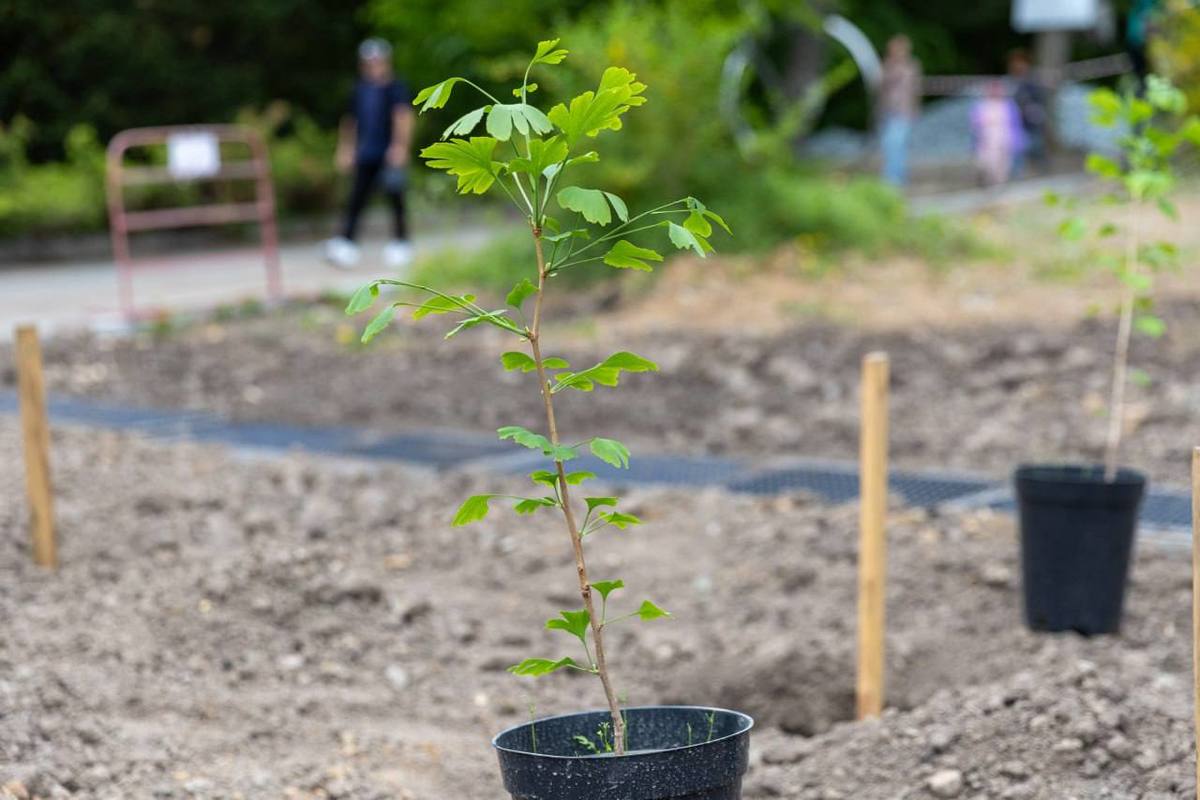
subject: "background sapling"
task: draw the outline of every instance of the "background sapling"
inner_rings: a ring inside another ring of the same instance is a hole
[[[498,429],[499,437],[543,454],[549,468],[530,473],[536,496],[476,495],[465,500],[452,520],[456,527],[485,518],[493,500],[509,501],[520,516],[558,508],[570,539],[583,608],[563,611],[545,624],[579,641],[584,659],[530,657],[509,669],[517,675],[538,676],[568,668],[598,676],[611,714],[611,722],[586,751],[624,753],[625,725],[609,664],[604,633],[609,626],[636,618],[647,622],[670,614],[648,599],[627,613],[610,615],[610,600],[625,587],[622,579],[592,580],[585,557],[585,540],[605,530],[625,530],[641,520],[618,509],[618,497],[586,496],[579,505],[573,494],[595,474],[566,467],[585,449],[614,467],[628,468],[630,450],[616,439],[597,437],[568,444],[557,426],[553,399],[561,392],[617,387],[622,374],[657,371],[657,364],[633,352],[619,351],[590,367],[575,370],[566,360],[549,352],[543,337],[543,309],[549,281],[567,271],[591,264],[649,272],[664,256],[645,244],[644,237],[662,233],[675,248],[707,256],[714,223],[729,232],[724,220],[691,196],[632,215],[623,200],[612,192],[568,183],[565,176],[600,157],[591,146],[603,132],[620,130],[624,114],[645,102],[645,87],[631,71],[616,66],[605,70],[596,89],[542,111],[528,102],[538,85],[529,81],[534,66],[559,64],[568,54],[552,40],[540,42],[512,102],[505,102],[468,80],[454,76],[421,91],[415,100],[421,112],[444,107],[459,83],[488,101],[448,125],[440,141],[421,151],[429,166],[455,175],[460,194],[481,194],[498,188],[528,221],[532,245],[531,274],[511,288],[503,308],[487,309],[471,294],[453,295],[403,280],[377,279],[354,294],[346,313],[356,314],[373,306],[383,287],[399,287],[419,292],[415,301],[389,299],[362,333],[365,343],[388,327],[400,307],[412,307],[414,320],[438,314],[457,318],[446,338],[481,325],[490,325],[512,335],[521,347],[501,354],[502,368],[535,375],[546,425],[544,434],[513,425]],[[556,209],[570,215],[565,223],[549,213]],[[482,123],[486,136],[473,135]]]
[[[1087,170],[1114,184],[1116,190],[1108,200],[1125,207],[1124,222],[1105,221],[1094,228],[1078,216],[1065,219],[1059,231],[1068,240],[1080,241],[1091,234],[1102,240],[1118,239],[1120,246],[1099,255],[1100,265],[1115,272],[1121,286],[1118,329],[1114,352],[1104,464],[1105,479],[1112,482],[1117,474],[1124,416],[1126,386],[1131,377],[1143,383],[1146,376],[1128,369],[1130,341],[1134,330],[1157,339],[1165,332],[1165,322],[1153,313],[1154,273],[1177,263],[1177,248],[1169,241],[1146,242],[1145,218],[1151,207],[1175,221],[1179,215],[1169,198],[1176,184],[1172,161],[1186,142],[1200,145],[1200,118],[1186,115],[1187,98],[1164,78],[1152,75],[1147,78],[1144,92],[1120,94],[1107,88],[1094,91],[1089,97],[1095,124],[1119,132],[1119,159],[1092,152],[1087,159]]]

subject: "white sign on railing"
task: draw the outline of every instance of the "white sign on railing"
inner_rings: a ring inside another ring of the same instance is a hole
[[[1012,25],[1015,30],[1022,33],[1071,30],[1090,30],[1100,23],[1100,0],[1014,0],[1012,8]]]
[[[168,169],[172,177],[179,179],[190,179],[206,177],[216,174],[220,169],[220,156],[218,139],[213,133],[200,131],[171,134],[167,140]]]

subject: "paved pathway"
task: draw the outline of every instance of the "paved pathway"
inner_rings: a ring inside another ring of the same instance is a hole
[[[126,324],[119,311],[117,273],[112,260],[56,264],[18,264],[0,269],[0,340],[10,340],[16,323],[36,322],[44,333],[74,329],[110,331],[122,330]],[[230,251],[227,257],[216,254],[143,268],[135,275],[135,302],[140,309],[187,313],[264,298],[266,276],[260,254],[247,251]],[[322,261],[320,243],[288,244],[281,251],[284,290],[286,297],[312,297],[328,291],[349,292],[361,285],[366,278],[385,273],[380,258],[382,242],[367,242],[362,265],[351,271],[336,270]],[[479,246],[491,235],[489,229],[475,228],[464,233],[428,235],[414,241],[419,256],[452,246],[470,248]]]
[[[0,341],[10,340],[15,324],[35,321],[45,335],[56,331],[84,329],[115,333],[128,327],[119,311],[117,271],[111,259],[78,262],[5,264],[0,267]],[[264,297],[266,278],[260,254],[239,250],[225,255],[216,253],[140,269],[134,280],[135,303],[139,309],[175,314],[202,311]],[[310,298],[326,292],[349,292],[361,285],[365,278],[383,273],[380,241],[366,243],[362,266],[346,273],[323,263],[319,242],[284,245],[281,251],[284,291],[287,298]],[[1019,182],[997,189],[972,189],[912,198],[911,207],[915,214],[969,214],[985,208],[1035,200],[1049,190],[1071,193],[1086,187],[1086,176],[1062,175]],[[429,234],[414,241],[419,256],[451,246],[462,248],[480,247],[494,232],[487,228],[475,227],[463,232]]]

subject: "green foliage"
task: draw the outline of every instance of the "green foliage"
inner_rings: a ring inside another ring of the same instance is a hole
[[[606,142],[606,158],[587,170],[587,185],[605,186],[633,206],[647,205],[660,195],[701,195],[720,207],[738,234],[729,246],[740,250],[763,251],[795,238],[822,252],[856,247],[874,255],[892,251],[916,252],[936,262],[978,255],[980,248],[966,230],[942,221],[910,217],[903,196],[872,178],[843,179],[825,174],[812,165],[797,164],[792,140],[781,133],[757,152],[746,156],[737,148],[717,91],[727,54],[762,22],[753,14],[738,12],[735,7],[686,0],[655,2],[619,2],[599,6],[576,21],[565,35],[572,50],[567,69],[544,81],[541,91],[558,94],[583,91],[589,77],[615,56],[649,86],[641,95],[647,102],[626,125],[627,136]],[[648,271],[654,258],[628,250],[648,243],[637,239],[611,248],[609,265]],[[676,230],[671,243],[695,251],[700,245]],[[700,236],[707,235],[680,221],[681,226]],[[791,3],[787,8],[800,9],[804,4]],[[598,202],[594,212],[604,214]]]
[[[476,495],[467,499],[458,510],[452,522],[453,526],[463,526],[482,519],[486,517],[489,511],[489,502],[494,495]]]
[[[609,595],[613,592],[624,587],[624,582],[621,580],[615,580],[613,581],[604,581],[594,582],[591,584],[592,588],[599,592],[604,600],[607,600]]]
[[[1170,241],[1145,242],[1146,211],[1153,209],[1174,220],[1179,214],[1168,197],[1175,186],[1173,162],[1183,146],[1200,146],[1200,118],[1187,115],[1188,101],[1183,93],[1163,77],[1149,75],[1142,94],[1121,94],[1109,89],[1097,89],[1089,97],[1094,123],[1119,132],[1119,159],[1093,152],[1086,161],[1087,169],[1113,187],[1112,200],[1123,207],[1122,219],[1091,223],[1079,216],[1069,217],[1060,225],[1060,234],[1069,241],[1078,242],[1093,238],[1099,251],[1096,263],[1114,272],[1121,290],[1121,315],[1114,357],[1112,402],[1105,462],[1106,476],[1115,476],[1124,416],[1124,394],[1131,331],[1156,339],[1164,335],[1167,325],[1153,313],[1154,274],[1177,263],[1177,249]],[[1107,249],[1115,238],[1120,249],[1114,251]],[[1046,198],[1051,205],[1059,205],[1059,197]]]
[[[587,635],[590,625],[590,613],[586,610],[579,611],[562,611],[559,618],[554,618],[547,621],[545,627],[551,630],[562,630],[579,639],[581,643],[586,645]]]
[[[539,658],[529,658],[509,668],[509,671],[516,675],[534,677],[543,676],[564,668],[574,668],[583,669],[572,658],[565,657],[556,661]],[[584,671],[595,671],[590,668]]]
[[[519,307],[536,292],[536,287],[529,280],[529,231],[523,228],[505,228],[491,237],[486,247],[467,249],[450,247],[419,258],[413,269],[413,282],[427,285],[432,284],[458,288],[470,287],[491,296],[504,297],[520,284],[522,290],[509,296],[506,301],[510,306]],[[555,276],[555,283],[559,288],[570,290],[591,286],[606,279],[606,274],[597,270],[567,270]],[[514,305],[514,299],[521,302]]]
[[[657,606],[652,602],[646,599],[642,604],[636,613],[642,620],[651,620],[671,616],[670,613]]]
[[[663,262],[663,256],[653,249],[640,247],[627,240],[623,239],[617,241],[604,256],[603,260],[605,264],[620,269],[632,269],[647,272],[653,271],[653,267],[649,262]]]
[[[574,448],[555,443],[546,437],[518,426],[507,426],[497,430],[500,440],[511,440],[527,448],[541,451],[543,455],[559,463],[575,459],[578,454]]]
[[[500,357],[503,369],[535,374],[546,417],[547,435],[517,425],[499,428],[498,437],[541,454],[551,464],[530,474],[531,481],[554,490],[551,496],[512,499],[518,515],[559,506],[572,540],[584,609],[564,612],[546,623],[547,629],[564,631],[581,641],[587,661],[585,667],[572,660],[527,659],[510,669],[519,675],[545,675],[568,666],[599,674],[609,700],[617,752],[623,751],[623,721],[603,658],[593,659],[589,635],[600,655],[610,593],[624,585],[620,580],[588,584],[582,540],[605,526],[623,530],[641,523],[637,516],[617,510],[617,497],[586,497],[582,524],[576,524],[570,488],[594,476],[586,472],[567,473],[564,466],[585,442],[596,457],[617,468],[629,467],[630,452],[623,443],[598,436],[574,446],[563,444],[554,418],[554,394],[567,388],[590,393],[596,386],[617,387],[622,373],[656,372],[656,363],[632,352],[618,351],[590,368],[572,373],[566,360],[543,355],[541,309],[549,278],[593,264],[592,269],[625,268],[611,252],[622,246],[628,259],[661,260],[656,251],[634,249],[623,236],[654,233],[681,249],[689,249],[703,258],[711,249],[712,221],[728,231],[725,220],[691,196],[632,215],[623,200],[608,191],[567,186],[554,191],[563,172],[598,161],[596,151],[576,152],[581,144],[622,128],[624,115],[644,102],[645,87],[628,69],[611,67],[604,71],[598,86],[543,114],[527,102],[534,89],[528,77],[533,66],[558,64],[568,53],[554,40],[540,42],[513,93],[521,102],[501,105],[492,94],[469,80],[444,80],[422,91],[417,99],[424,110],[442,107],[460,82],[493,102],[451,126],[447,132],[468,131],[486,113],[490,136],[439,142],[422,151],[430,167],[454,175],[460,194],[482,194],[496,186],[527,220],[533,252],[524,275],[513,276],[505,310],[487,311],[476,305],[474,295],[450,295],[419,283],[386,279],[373,281],[350,298],[346,313],[364,312],[377,302],[382,284],[420,292],[427,298],[421,303],[391,302],[369,323],[363,341],[387,327],[397,306],[414,305],[414,319],[446,314],[463,317],[447,336],[480,325],[490,325],[517,336],[530,351],[507,350]],[[493,495],[475,495],[461,505],[451,524],[464,525],[486,518]],[[583,227],[565,231],[553,215],[552,197],[560,211],[575,212],[600,229]],[[668,613],[647,600],[624,618],[657,619]],[[598,617],[593,610],[592,588],[601,595],[602,609]],[[532,297],[535,308],[527,318],[524,309]],[[519,325],[507,316],[509,310],[521,316]],[[513,152],[497,147],[507,141]],[[548,371],[562,370],[552,378]]]
[[[362,34],[354,3],[341,0],[177,0],[131,4],[64,0],[52,4],[30,0],[6,0],[0,30],[0,49],[6,64],[0,72],[0,120],[9,121],[22,114],[37,124],[28,145],[34,163],[62,160],[71,128],[84,121],[103,143],[121,129],[145,125],[223,122],[245,106],[260,108],[280,98],[311,115],[322,128],[331,128],[343,111],[353,75],[353,52]]]
[[[1153,273],[1176,264],[1177,248],[1169,241],[1146,243],[1142,238],[1144,209],[1153,208],[1173,220],[1179,215],[1169,196],[1176,184],[1172,162],[1184,145],[1200,145],[1200,118],[1187,116],[1187,100],[1183,93],[1162,76],[1150,75],[1143,94],[1120,94],[1110,89],[1097,89],[1089,97],[1094,123],[1119,131],[1120,158],[1100,153],[1089,154],[1085,163],[1088,171],[1111,184],[1116,191],[1115,198],[1126,206],[1125,220],[1104,220],[1094,224],[1077,215],[1066,218],[1059,227],[1060,236],[1075,243],[1093,237],[1098,244],[1117,236],[1120,250],[1098,261],[1112,268],[1118,279],[1131,294],[1131,305],[1137,311],[1132,323],[1135,329],[1154,338],[1163,335],[1165,324],[1152,314]],[[1049,198],[1056,205],[1058,198]]]
[[[6,127],[0,124],[0,237],[27,234],[71,234],[104,229],[107,219],[105,185],[105,151],[95,129],[89,125],[72,126],[62,144],[64,160],[36,164],[29,159],[38,126],[19,116]],[[242,110],[235,121],[258,130],[268,143],[278,206],[282,216],[330,211],[336,201],[338,180],[332,161],[333,134],[317,126],[308,116],[293,115],[286,103],[273,103],[261,112]],[[132,187],[125,193],[130,209],[147,209],[245,198],[249,187],[243,185],[159,185]],[[160,163],[166,156],[161,152],[149,153],[152,163]]]
[[[630,452],[626,446],[619,441],[597,437],[591,440],[590,449],[594,455],[612,466],[619,468],[628,468],[630,457]]]
[[[292,104],[274,100],[260,111],[242,107],[233,121],[257,129],[267,143],[270,157],[272,180],[280,213],[285,216],[309,215],[330,212],[338,200],[340,179],[333,162],[336,135],[332,125],[322,126],[310,115],[297,112]]]
[[[105,223],[104,151],[93,128],[82,124],[71,128],[63,144],[66,155],[66,161],[46,164],[30,164],[26,155],[35,128],[26,118],[18,117],[6,128],[0,124],[0,236],[26,233],[43,234],[66,230],[81,231],[101,229]]]
[[[1154,36],[1150,38],[1149,48],[1152,62],[1157,72],[1172,81],[1186,96],[1190,109],[1195,112],[1200,112],[1200,15],[1194,0],[1167,0],[1162,3],[1158,19],[1154,20]]]
[[[634,353],[622,351],[610,356],[595,366],[577,373],[564,373],[557,376],[551,391],[557,392],[568,388],[586,392],[592,391],[596,385],[617,387],[621,372],[645,372],[658,370],[657,364]]]

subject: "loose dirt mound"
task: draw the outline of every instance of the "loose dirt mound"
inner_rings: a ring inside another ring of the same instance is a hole
[[[214,449],[149,443],[109,434],[58,430],[53,441],[64,569],[50,576],[28,565],[19,460],[0,462],[0,617],[0,785],[13,780],[44,797],[306,797],[492,800],[501,795],[488,739],[505,725],[601,702],[589,678],[514,679],[503,668],[526,655],[570,655],[565,638],[540,629],[557,608],[575,608],[570,550],[552,516],[518,519],[499,511],[475,527],[451,530],[445,522],[454,503],[469,491],[517,491],[523,482],[457,473],[435,481],[424,473],[313,460],[247,461]],[[1174,797],[1190,792],[1188,757],[1190,572],[1186,554],[1142,548],[1122,638],[1036,637],[1020,629],[1013,523],[988,514],[940,517],[896,509],[892,528],[889,597],[889,701],[905,711],[871,724],[848,724],[852,678],[855,512],[794,497],[763,499],[714,492],[636,492],[624,505],[648,524],[595,542],[592,566],[596,578],[624,577],[630,605],[648,596],[675,613],[674,619],[613,629],[617,679],[630,702],[710,702],[746,708],[761,720],[747,798]],[[16,426],[1,420],[0,448],[16,453]]]

